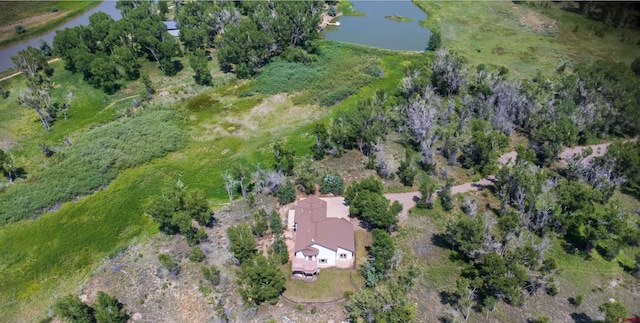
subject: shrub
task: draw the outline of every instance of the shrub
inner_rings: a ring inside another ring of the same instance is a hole
[[[354,93],[354,89],[347,87],[341,87],[336,90],[324,95],[320,98],[319,104],[322,106],[332,106],[345,99]]]
[[[339,174],[335,173],[327,173],[323,178],[320,185],[320,193],[325,194],[331,193],[335,195],[339,195],[343,194],[344,188],[344,180]]]
[[[575,307],[579,307],[582,303],[584,299],[584,295],[582,294],[580,294],[571,299],[571,302]]]
[[[52,6],[54,7],[51,7],[51,12],[58,12],[58,8],[56,6]]]
[[[193,262],[201,262],[205,259],[205,255],[201,248],[198,246],[193,246],[190,250],[189,254],[188,255],[188,259]]]
[[[281,61],[274,61],[263,68],[259,75],[256,78],[256,82],[255,91],[266,94],[289,93],[299,91],[307,87],[316,78],[324,76],[319,71],[302,63]]]
[[[31,217],[36,217],[51,206],[61,202],[73,199],[80,195],[87,194],[107,184],[116,177],[119,171],[139,165],[183,146],[185,141],[185,135],[176,122],[178,114],[174,111],[162,110],[151,110],[137,117],[110,123],[85,133],[75,141],[73,145],[62,150],[57,154],[61,157],[55,160],[51,166],[44,170],[40,180],[14,185],[6,190],[0,196],[0,225]]]
[[[634,59],[631,65],[631,69],[636,75],[640,76],[640,56]]]
[[[14,26],[14,32],[17,34],[22,34],[26,32],[27,30],[21,25],[18,25]]]
[[[277,194],[278,200],[281,205],[287,204],[295,201],[296,197],[296,194],[295,189],[292,182],[291,181],[287,181],[283,186],[278,189]]]
[[[169,254],[164,253],[160,253],[157,257],[160,262],[163,266],[169,270],[170,270],[178,265],[175,259]]]
[[[201,271],[206,279],[214,286],[218,285],[220,281],[220,270],[214,265],[209,266],[211,267],[203,266],[201,267]]]

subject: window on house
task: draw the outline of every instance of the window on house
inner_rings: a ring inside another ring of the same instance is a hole
[[[322,264],[326,264],[327,263],[327,259],[319,259],[319,263]]]
[[[339,256],[340,259],[345,259],[347,258],[347,254],[345,253],[340,253]]]

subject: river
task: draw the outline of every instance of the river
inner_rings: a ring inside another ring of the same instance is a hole
[[[428,40],[431,34],[429,28],[419,26],[419,21],[426,19],[427,15],[409,0],[388,0],[386,1],[352,1],[355,10],[366,13],[366,16],[342,16],[333,21],[340,21],[340,26],[328,26],[323,32],[325,39],[354,43],[395,50],[424,51],[427,47]],[[388,15],[397,15],[413,19],[411,22],[402,22],[394,21],[384,18]]]
[[[0,50],[0,71],[4,71],[15,66],[9,57],[16,55],[21,50],[26,49],[29,45],[35,48],[39,48],[40,40],[43,39],[51,45],[56,32],[57,31],[52,31],[43,35],[28,39],[21,42]],[[103,1],[97,6],[86,12],[80,16],[76,17],[60,26],[59,26],[57,30],[83,25],[89,25],[89,17],[94,13],[101,11],[106,13],[116,20],[121,18],[120,12],[115,7],[117,2],[108,0],[107,1]]]

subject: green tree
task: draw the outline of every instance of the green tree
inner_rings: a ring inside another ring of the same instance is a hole
[[[97,296],[98,296],[96,304],[94,304],[95,313],[94,314],[96,323],[122,323],[127,322],[129,318],[128,314],[124,308],[124,304],[120,303],[117,298],[111,296],[99,290]]]
[[[312,159],[308,158],[303,158],[299,164],[295,167],[294,172],[296,176],[296,183],[302,192],[309,194],[314,194],[316,190],[316,185],[318,181],[319,174],[317,168]]]
[[[598,308],[600,312],[604,313],[605,317],[604,322],[607,323],[611,323],[618,322],[618,319],[623,318],[627,318],[628,314],[627,310],[623,304],[619,302],[615,301],[616,302],[609,302],[601,304]]]
[[[382,183],[371,176],[359,182],[355,182],[347,188],[344,195],[346,200],[349,204],[350,215],[358,217],[370,224],[374,228],[378,228],[388,230],[392,228],[398,221],[397,215],[402,211],[402,206],[398,201],[390,202],[382,193],[383,188]]]
[[[370,249],[370,254],[373,258],[372,263],[378,273],[383,274],[391,268],[391,260],[395,253],[396,249],[395,244],[389,233],[383,230],[378,229],[374,229],[371,231],[373,240],[372,245]]]
[[[282,205],[290,203],[294,201],[295,201],[296,197],[295,187],[291,181],[287,180],[284,185],[283,185],[279,188],[276,194],[278,198],[279,203]]]
[[[422,208],[432,209],[434,205],[434,201],[433,197],[436,191],[437,186],[429,176],[425,175],[422,180],[419,188],[420,194],[420,198],[417,203],[417,207]]]
[[[334,173],[327,173],[322,179],[320,186],[320,193],[325,194],[331,193],[335,195],[339,195],[343,194],[344,188],[344,180],[340,174]]]
[[[91,313],[91,308],[86,304],[82,302],[79,298],[74,295],[70,294],[59,299],[55,301],[53,307],[55,315],[72,322],[77,323],[93,323],[93,317]]]
[[[282,172],[286,175],[289,176],[293,175],[294,165],[295,151],[292,149],[288,149],[283,146],[282,142],[278,141],[273,145],[274,165],[275,169]]]
[[[433,51],[438,49],[441,47],[442,43],[442,39],[441,34],[439,31],[435,30],[436,31],[432,31],[432,33],[429,39],[428,44],[428,49]]]
[[[276,210],[272,210],[271,214],[270,215],[270,223],[269,225],[272,233],[277,236],[283,233],[283,225],[282,220],[280,216]]]
[[[124,46],[119,46],[114,49],[114,58],[118,65],[124,69],[126,78],[129,80],[136,80],[140,75],[139,69],[140,65],[134,53],[129,46],[123,45]]]
[[[277,238],[276,236],[273,246],[273,250],[276,258],[278,258],[280,262],[280,264],[284,264],[288,263],[289,259],[289,256],[287,247],[286,243],[282,237],[278,236]]]
[[[268,259],[260,254],[244,261],[238,274],[238,280],[239,290],[244,300],[250,303],[258,304],[267,301],[274,305],[278,302],[280,294],[284,291],[285,281],[285,276],[277,267],[278,262],[273,259]]]
[[[454,218],[455,219],[447,223],[447,230],[449,243],[457,250],[459,251],[467,257],[472,259],[476,257],[477,251],[481,249],[484,238],[484,222],[481,216],[477,216],[472,218],[465,215]]]
[[[215,221],[213,217],[213,213],[208,209],[208,203],[201,190],[187,190],[180,181],[178,184],[168,189],[163,190],[163,195],[154,197],[147,206],[145,211],[160,225],[160,230],[165,233],[171,235],[179,233],[183,234],[190,244],[196,244],[207,236],[203,229],[193,225],[192,220],[196,220],[201,225],[211,226]]]
[[[255,239],[251,229],[248,225],[244,224],[240,224],[236,226],[231,226],[227,229],[227,233],[230,244],[230,249],[233,253],[235,258],[237,258],[240,263],[243,263],[253,257],[257,252]]]
[[[204,50],[198,48],[193,51],[189,56],[189,62],[191,66],[195,73],[194,79],[197,84],[204,85],[212,85],[212,77],[208,65],[208,61],[206,53]]]
[[[102,89],[105,93],[110,94],[114,93],[119,88],[119,84],[116,83],[119,78],[119,75],[113,62],[107,57],[97,57],[92,60],[88,75],[87,81],[96,88]]]
[[[445,211],[449,211],[453,209],[454,205],[453,197],[451,189],[453,183],[452,179],[448,178],[445,183],[442,187],[438,193],[439,198],[440,196],[442,206]]]
[[[260,209],[259,211],[254,214],[254,219],[252,227],[252,231],[255,236],[260,236],[260,237],[264,236],[264,235],[268,229],[267,213],[264,209]]]
[[[409,151],[405,151],[405,159],[401,163],[398,170],[398,176],[401,182],[406,186],[413,186],[414,179],[417,174],[417,170],[411,166],[411,160]]]

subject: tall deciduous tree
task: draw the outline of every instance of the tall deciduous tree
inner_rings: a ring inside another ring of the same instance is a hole
[[[193,51],[189,56],[189,63],[194,71],[195,72],[194,79],[197,84],[204,85],[212,85],[212,77],[210,71],[208,67],[208,61],[206,53],[204,50],[198,48]]]

